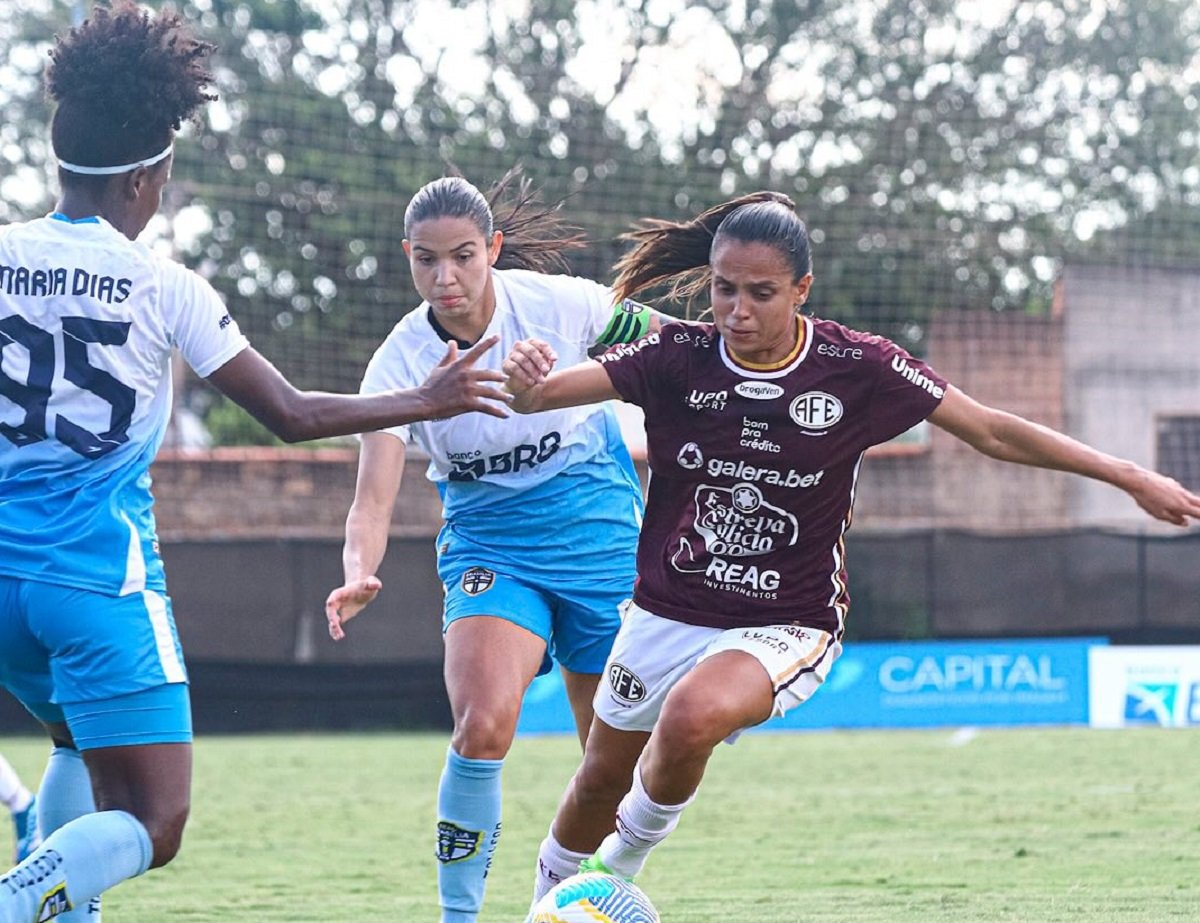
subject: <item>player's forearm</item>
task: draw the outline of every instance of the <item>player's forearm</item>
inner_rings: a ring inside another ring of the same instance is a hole
[[[510,407],[520,413],[528,413],[565,408],[594,403],[619,397],[601,363],[594,360],[589,360],[566,369],[553,372],[542,382],[517,393]]]
[[[342,557],[345,582],[349,583],[370,576],[375,575],[386,553],[390,523],[390,509],[386,515],[381,511],[367,511],[353,506],[347,518],[345,540]]]
[[[1102,452],[1048,427],[1008,414],[1003,414],[989,444],[980,448],[988,455],[1006,461],[1076,474],[1105,482],[1126,490],[1130,489],[1140,469],[1133,463]]]
[[[523,414],[535,413],[547,409],[544,405],[543,395],[545,390],[544,385],[537,385],[515,394],[509,406],[513,411]]]
[[[426,387],[367,396],[298,390],[268,361],[253,349],[248,347],[211,374],[207,380],[281,439],[292,442],[372,431],[437,416],[442,408],[433,406],[435,399]]]
[[[268,410],[259,420],[288,443],[372,431],[431,418],[436,415],[436,410],[418,389],[365,396],[319,392],[297,392],[295,398],[286,405]]]

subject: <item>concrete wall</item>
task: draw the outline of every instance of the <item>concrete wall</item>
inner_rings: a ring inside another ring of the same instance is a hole
[[[1200,360],[1196,351],[1200,340],[1200,272],[1075,265],[1066,267],[1061,283],[1065,325],[1064,352],[1065,373],[1064,400],[1067,425],[1072,433],[1100,449],[1127,458],[1151,469],[1156,468],[1157,422],[1163,415],[1200,415]],[[1119,525],[1138,513],[1125,496],[1103,485],[1077,480],[1071,487],[1071,517],[1081,525]]]
[[[251,447],[188,451],[162,450],[151,469],[159,536],[167,541],[202,538],[342,536],[347,513],[353,499],[357,469],[357,449],[311,449],[300,447]],[[410,451],[393,514],[392,535],[433,536],[441,524],[441,507],[437,492],[425,477],[426,458]]]
[[[1064,372],[1062,360],[1063,325],[1060,318],[974,312],[950,312],[935,317],[930,326],[928,362],[954,385],[976,400],[1056,429],[1064,429],[1063,394]],[[931,427],[929,462],[934,489],[932,524],[945,528],[1010,531],[1070,528],[1068,475],[993,461],[936,427]]]

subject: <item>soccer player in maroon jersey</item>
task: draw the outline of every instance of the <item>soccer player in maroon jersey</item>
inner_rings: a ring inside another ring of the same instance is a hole
[[[636,876],[651,849],[668,835],[695,793],[716,744],[806,701],[817,689],[840,652],[848,604],[844,543],[864,452],[926,419],[992,458],[1080,474],[1122,488],[1152,517],[1181,526],[1200,517],[1200,499],[1172,479],[1101,452],[1037,423],[978,403],[891,341],[801,313],[813,280],[808,235],[789,198],[765,191],[733,200],[684,223],[648,222],[630,236],[637,246],[617,264],[617,298],[631,297],[649,286],[670,283],[682,298],[710,290],[712,324],[675,324],[588,362],[549,375],[556,357],[547,345],[533,339],[517,345],[503,365],[516,410],[525,413],[618,397],[644,408],[651,478],[638,551],[638,581],[595,699],[595,719],[583,756],[540,851],[535,897],[580,867]]]

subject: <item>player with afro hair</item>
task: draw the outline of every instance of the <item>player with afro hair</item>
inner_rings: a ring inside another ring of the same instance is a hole
[[[136,241],[158,209],[172,167],[175,133],[210,100],[212,44],[201,40],[175,11],[148,12],[128,0],[114,0],[54,42],[44,82],[56,109],[51,129],[61,193],[53,214],[0,229],[0,572],[0,682],[47,728],[54,746],[37,800],[43,843],[0,879],[0,923],[97,920],[101,892],[172,860],[178,851],[190,806],[192,725],[187,675],[171,609],[152,511],[149,468],[166,429],[171,407],[171,355],[176,348],[193,370],[287,442],[349,434],[475,411],[505,417],[498,372],[475,368],[475,361],[497,341],[489,337],[459,357],[456,343],[446,348],[442,362],[415,387],[362,396],[298,390],[249,344],[216,291],[199,275]]]

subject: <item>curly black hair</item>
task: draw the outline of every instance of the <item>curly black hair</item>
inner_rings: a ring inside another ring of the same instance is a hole
[[[64,161],[85,166],[110,166],[134,162],[158,153],[168,145],[185,120],[194,120],[202,106],[217,97],[205,91],[214,78],[206,63],[216,46],[196,38],[180,15],[169,8],[152,15],[130,0],[113,0],[109,4],[95,6],[89,18],[56,39],[45,74],[45,89],[57,106],[52,123],[52,142],[56,155]]]

